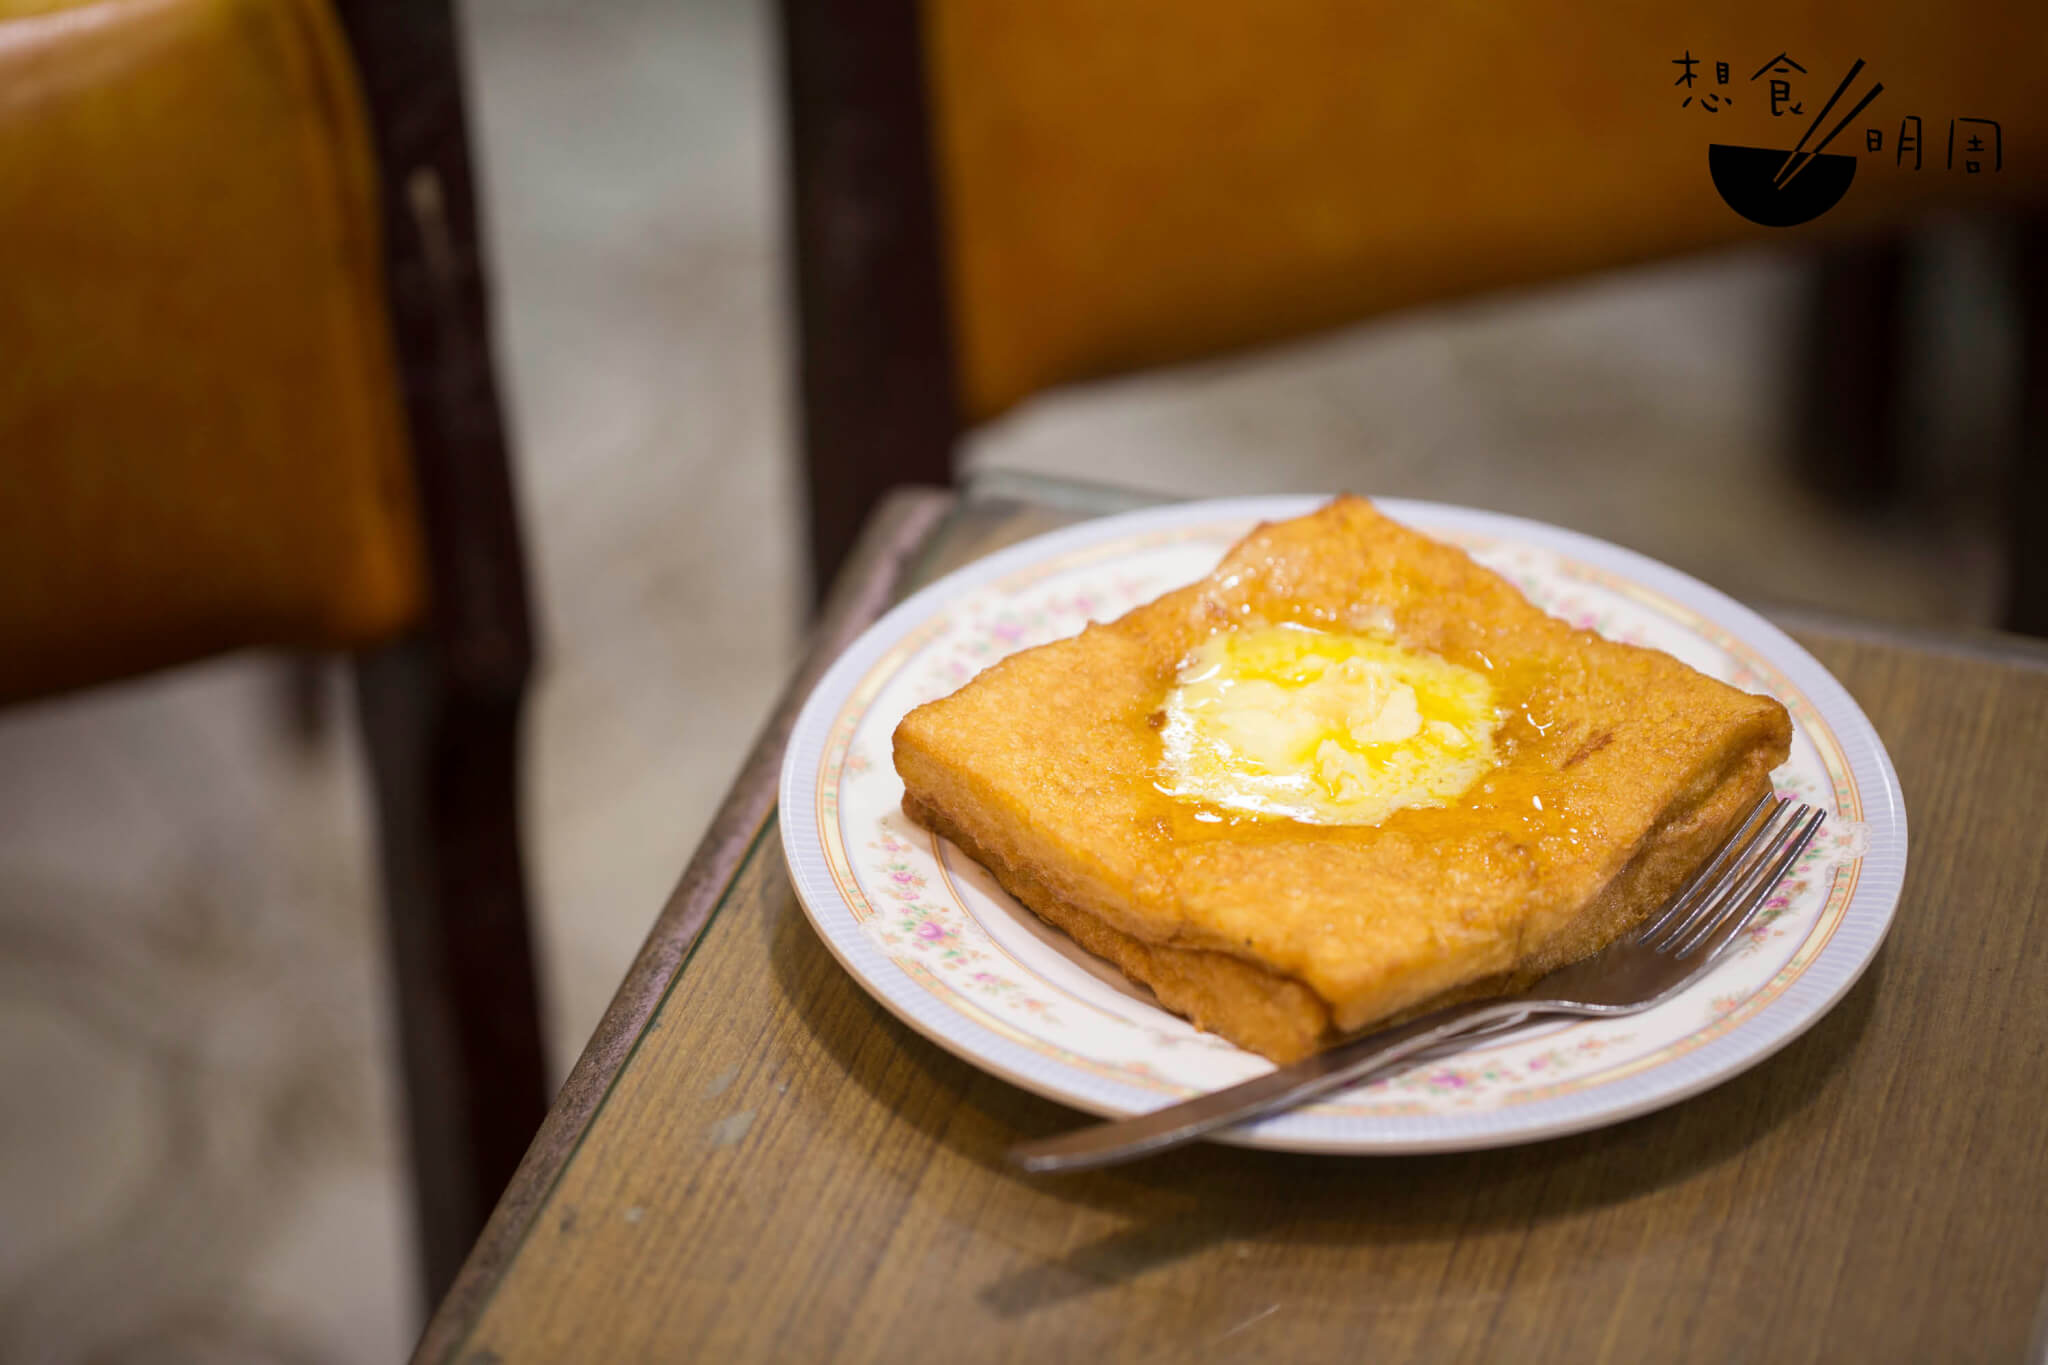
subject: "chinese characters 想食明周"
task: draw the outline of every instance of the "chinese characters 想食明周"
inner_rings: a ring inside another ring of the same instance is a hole
[[[1996,120],[1958,115],[1948,120],[1944,168],[1974,174],[2003,170],[2003,130]],[[1680,108],[1696,106],[1703,112],[1714,114],[1734,104],[1733,96],[1717,88],[1730,84],[1730,63],[1697,58],[1687,49],[1670,63],[1680,69],[1673,85],[1685,91]],[[1771,118],[1805,114],[1804,98],[1793,91],[1794,78],[1807,76],[1807,68],[1783,51],[1759,67],[1749,78],[1749,83],[1765,81]],[[1904,116],[1891,138],[1895,166],[1918,171],[1925,165],[1923,121],[1917,113]],[[1865,132],[1865,151],[1876,154],[1885,150],[1887,129],[1869,127]],[[1703,67],[1713,69],[1711,84]]]

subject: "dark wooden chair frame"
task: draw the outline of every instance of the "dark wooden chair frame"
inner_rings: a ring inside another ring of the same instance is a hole
[[[814,602],[823,598],[867,517],[891,488],[907,483],[950,484],[953,447],[962,430],[944,281],[918,7],[914,0],[875,0],[870,4],[816,0],[780,0],[799,348],[798,365]]]
[[[829,586],[864,520],[890,488],[909,483],[950,483],[953,447],[962,432],[946,294],[916,0],[780,0],[799,339],[801,423],[815,601]],[[1816,490],[1851,508],[1882,501],[1898,487],[1903,462],[1899,442],[1905,248],[1894,241],[1852,245],[1822,255],[1810,307],[1809,354],[1800,472]],[[2033,531],[2048,512],[2048,266],[2040,266],[2041,231],[2033,224],[2023,251],[2025,409],[2012,468],[2015,532],[2009,539],[2006,625],[2027,633],[2048,634],[2048,538]]]
[[[518,790],[520,718],[534,654],[520,531],[493,371],[455,14],[449,0],[339,0],[337,8],[367,100],[380,188],[386,286],[428,561],[431,609],[422,630],[355,659],[358,709],[374,787],[415,1191],[421,1282],[429,1306],[446,1291],[545,1114],[550,1095],[521,849]]]

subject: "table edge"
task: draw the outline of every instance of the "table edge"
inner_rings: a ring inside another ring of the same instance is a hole
[[[1752,603],[1761,613],[1789,634],[1823,636],[1850,642],[1881,645],[2015,667],[2032,671],[2048,670],[2048,641],[1983,627],[1950,627],[1872,620],[1812,607]]]
[[[447,1294],[431,1315],[411,1357],[415,1363],[446,1361],[468,1336],[487,1307],[495,1287],[636,1045],[773,812],[781,757],[801,706],[824,671],[890,604],[934,528],[957,499],[954,493],[928,486],[893,490],[871,519],[823,609],[802,664],[765,723],[685,872],[662,909],[594,1034],[552,1102],[546,1117]]]

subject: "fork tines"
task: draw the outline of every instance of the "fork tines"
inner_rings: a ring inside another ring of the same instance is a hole
[[[1748,920],[1757,903],[1771,891],[1818,830],[1825,813],[1787,798],[1765,796],[1655,920],[1638,933],[1638,944],[1682,958],[1702,950],[1714,953]]]

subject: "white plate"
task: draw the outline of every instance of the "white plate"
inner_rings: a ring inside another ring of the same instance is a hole
[[[1303,515],[1325,500],[1290,496],[1180,504],[1109,517],[1037,538],[978,561],[919,592],[878,621],[830,669],[802,710],[786,755],[780,786],[781,835],[795,889],[824,942],[861,984],[910,1026],[967,1060],[1038,1093],[1105,1116],[1141,1112],[1269,1070],[1270,1063],[1190,1026],[1010,899],[977,864],[903,817],[889,736],[908,708],[952,691],[1001,655],[1070,634],[1204,575],[1255,522]],[[1681,1100],[1758,1063],[1810,1026],[1845,994],[1877,952],[1898,901],[1906,857],[1906,816],[1888,755],[1863,713],[1819,662],[1760,616],[1702,583],[1635,553],[1572,532],[1501,515],[1418,502],[1382,500],[1386,514],[1465,548],[1551,612],[1616,639],[1657,646],[1714,676],[1782,700],[1796,721],[1793,756],[1775,776],[1778,789],[1827,809],[1829,820],[1741,946],[1683,996],[1638,1017],[1538,1027],[1232,1132],[1226,1139],[1270,1148],[1359,1153],[1442,1151],[1523,1143],[1603,1125]]]

